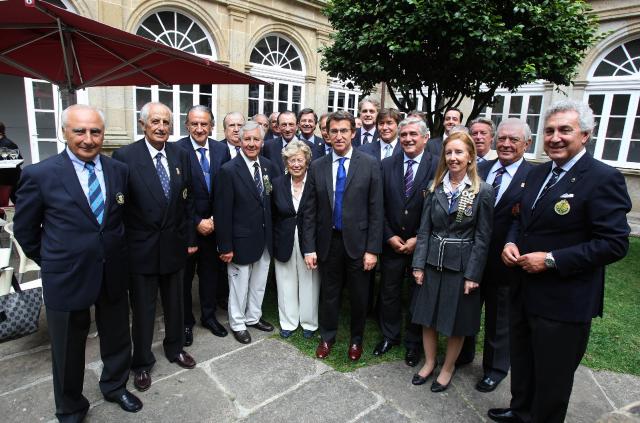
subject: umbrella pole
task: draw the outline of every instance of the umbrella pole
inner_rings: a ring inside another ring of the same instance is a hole
[[[62,106],[61,110],[63,110],[67,107],[71,105],[77,104],[77,95],[76,91],[72,89],[64,88],[60,87],[60,95]]]

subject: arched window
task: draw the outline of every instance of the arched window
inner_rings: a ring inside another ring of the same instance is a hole
[[[216,60],[216,55],[214,45],[209,35],[200,24],[190,17],[174,11],[158,11],[145,18],[138,28],[136,34],[163,44],[200,56]],[[200,104],[208,106],[215,114],[215,110],[212,106],[216,104],[216,88],[209,84],[203,84],[189,85],[185,84],[168,87],[158,86],[138,86],[135,90],[134,102],[135,118],[137,123],[139,116],[139,111],[144,104],[150,101],[160,102],[168,106],[173,112],[173,131],[171,139],[175,140],[188,134],[184,123],[188,109],[194,105]],[[142,129],[136,124],[136,136],[142,136]]]
[[[272,83],[274,85],[259,85],[253,84],[249,86],[249,97],[248,116],[252,116],[258,113],[270,114],[275,111],[293,110],[296,114],[302,107],[304,96],[303,88],[305,71],[303,58],[296,46],[281,35],[268,35],[257,42],[250,55],[251,75]]]
[[[588,151],[595,157],[617,167],[630,168],[640,168],[640,90],[638,89],[640,81],[640,38],[636,38],[621,43],[606,51],[595,62],[590,73],[587,87],[585,91],[585,96],[595,115],[597,124],[592,140],[587,146]]]

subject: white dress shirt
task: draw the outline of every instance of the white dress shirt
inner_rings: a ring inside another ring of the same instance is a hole
[[[347,153],[343,156],[340,156],[335,153],[335,151],[332,151],[332,162],[333,160],[332,169],[332,173],[333,187],[334,199],[335,197],[335,192],[337,173],[339,166],[339,159],[345,157],[347,160],[344,161],[345,172],[348,177],[350,162],[353,151],[353,147],[351,147]]]
[[[392,141],[392,142],[388,143],[380,139],[380,149],[381,147],[380,155],[380,159],[382,160],[387,157],[391,157],[393,155],[393,151],[397,143],[397,138]],[[387,149],[388,146],[390,149],[389,156],[386,155]]]
[[[578,160],[586,153],[586,149],[584,147],[583,150],[577,154],[571,159],[566,163],[560,167],[564,170],[560,174],[556,183],[557,184],[564,176],[564,175],[568,173]],[[534,203],[535,204],[539,198],[542,191],[549,180],[551,178],[552,172],[557,166],[555,162],[552,162],[551,170],[545,179],[539,190],[538,195]]]
[[[423,152],[419,154],[419,155],[412,159],[405,154],[404,155],[403,175],[406,174],[407,170],[408,162],[409,160],[413,160],[415,162],[412,166],[414,178],[415,179],[416,174],[422,158],[424,153],[424,150]]]
[[[91,205],[89,198],[89,187],[88,183],[89,177],[89,171],[85,166],[86,162],[81,160],[67,147],[66,151],[73,164],[75,171],[83,191],[89,202],[89,205]],[[104,174],[99,154],[94,158],[93,163],[95,164],[94,171],[99,182],[102,193],[106,204],[106,190]]]
[[[204,146],[200,146],[190,135],[190,139],[193,147],[195,151],[199,162],[200,162],[201,158],[201,155],[199,149],[201,148],[205,148],[205,156],[209,164],[211,163],[210,157],[210,153],[208,143],[208,139]]]
[[[152,159],[155,168],[157,162],[156,161],[156,157],[159,152],[162,155],[161,162],[167,173],[167,177],[171,180],[171,174],[170,174],[166,151],[164,144],[162,150],[158,150],[149,143],[145,137],[145,142]]]
[[[259,157],[257,160],[251,160],[246,156],[242,150],[241,149],[239,154],[240,154],[248,168],[252,179],[254,179],[254,171],[255,173],[254,163],[258,163],[259,167],[258,166],[260,176],[260,180],[263,181],[263,177],[261,165],[259,161]],[[263,183],[263,190],[264,188],[264,181]]]
[[[508,187],[518,169],[523,162],[525,158],[520,158],[519,160],[505,167],[505,172],[503,173],[501,183],[498,192],[496,195],[495,204],[497,204]],[[495,180],[496,172],[503,166],[498,159],[492,167],[486,179],[486,183],[492,185]]]

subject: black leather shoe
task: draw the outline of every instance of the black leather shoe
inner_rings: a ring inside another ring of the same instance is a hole
[[[433,373],[433,369],[427,376],[423,377],[418,373],[414,374],[412,380],[412,384],[417,386],[422,385],[432,376]]]
[[[455,374],[455,370],[454,370],[450,378],[449,382],[445,385],[440,384],[437,380],[437,378],[434,380],[431,386],[430,391],[436,393],[443,392],[448,389]]]
[[[373,355],[375,356],[379,356],[384,354],[388,352],[393,346],[398,345],[398,343],[386,338],[383,339],[383,340],[378,343],[375,347],[373,351]]]
[[[488,417],[494,421],[500,422],[515,423],[522,423],[522,420],[515,414],[511,408],[494,408],[488,410]]]
[[[246,326],[251,327],[262,331],[269,332],[273,331],[274,330],[274,326],[265,320],[261,318],[258,322],[252,325],[248,325]]]
[[[134,413],[139,411],[142,409],[143,405],[139,398],[129,391],[125,390],[121,395],[114,397],[105,397],[105,401],[112,402],[119,404],[121,408],[125,411]]]
[[[192,345],[193,343],[193,331],[191,327],[185,327],[184,330],[184,346],[187,347]]]
[[[223,325],[219,323],[216,319],[212,318],[210,319],[206,319],[208,320],[202,322],[203,327],[207,328],[208,329],[212,332],[212,334],[218,337],[226,337],[228,334],[227,330],[225,329]]]
[[[409,348],[406,350],[405,357],[405,364],[411,367],[414,367],[419,363],[420,359],[420,352],[418,349],[414,348]]]
[[[142,371],[134,373],[134,385],[137,390],[141,392],[148,390],[151,384],[151,378],[148,370],[143,370]]]
[[[496,389],[500,382],[500,380],[495,379],[489,376],[486,376],[476,384],[476,390],[480,391],[485,393],[494,391]]]
[[[181,367],[187,369],[193,369],[196,365],[195,359],[189,354],[185,351],[181,351],[172,361],[179,365]]]
[[[251,341],[251,337],[248,331],[247,330],[235,331],[231,330],[234,336],[237,341],[243,344],[249,344]]]

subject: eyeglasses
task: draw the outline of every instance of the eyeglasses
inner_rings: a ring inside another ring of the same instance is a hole
[[[289,158],[288,160],[287,158],[287,163],[292,165],[297,164],[304,164],[306,163],[306,159],[302,158]]]

